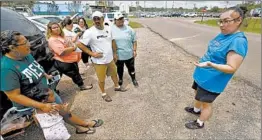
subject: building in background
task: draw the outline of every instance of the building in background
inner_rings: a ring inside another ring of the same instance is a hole
[[[77,13],[80,15],[84,15],[85,10],[88,10],[89,6],[87,5],[81,4],[81,1],[75,1],[73,2],[66,2],[63,4],[58,4],[45,2],[45,3],[38,2],[33,6],[32,11],[35,15],[60,15],[64,16],[69,15],[73,15]]]
[[[124,3],[120,3],[119,7],[119,11],[123,13],[129,14],[129,5]]]

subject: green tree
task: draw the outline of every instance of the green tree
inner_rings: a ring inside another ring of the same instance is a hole
[[[220,10],[218,6],[215,6],[211,8],[210,11],[211,12],[219,12]]]

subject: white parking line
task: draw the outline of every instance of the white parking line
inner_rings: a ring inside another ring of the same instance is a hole
[[[173,38],[169,40],[173,42],[174,41],[175,41],[188,39],[196,37],[200,35],[200,34],[200,33],[193,36],[186,37],[180,38]]]

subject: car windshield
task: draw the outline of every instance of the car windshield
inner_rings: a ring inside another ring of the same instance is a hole
[[[21,33],[26,36],[34,36],[38,34],[42,34],[42,32],[31,22],[24,17],[24,16],[17,13],[9,9],[3,8],[1,6],[1,31],[8,30],[19,31]]]
[[[107,17],[110,18],[114,18],[114,14],[107,14]]]
[[[45,18],[34,18],[36,19],[31,19],[45,25],[46,25],[51,21]]]

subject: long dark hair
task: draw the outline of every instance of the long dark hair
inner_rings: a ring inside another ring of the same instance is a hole
[[[79,17],[81,18],[78,18],[78,26],[81,19],[84,21],[84,25],[87,30],[88,28],[88,26],[85,19],[83,17]]]
[[[62,28],[63,28],[67,25],[69,25],[73,23],[73,21],[69,18],[71,17],[66,17],[61,23]]]

